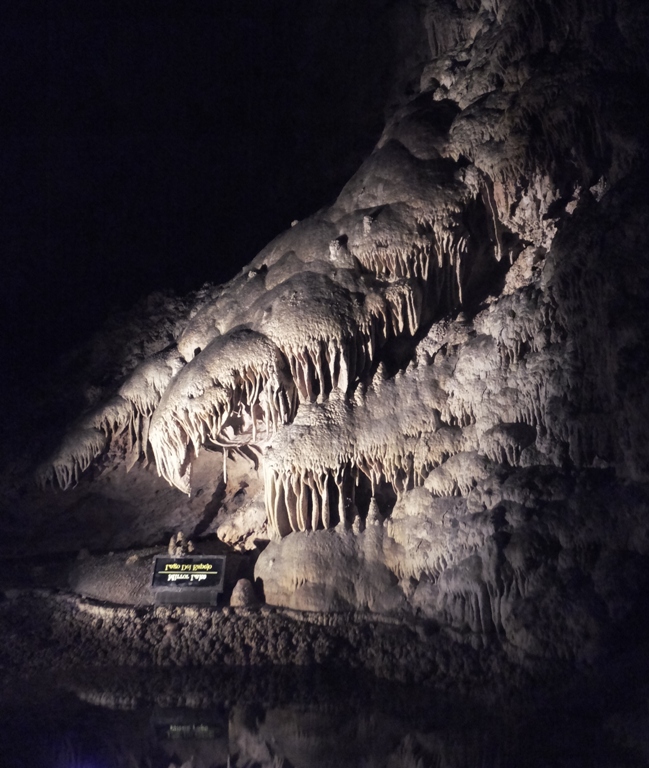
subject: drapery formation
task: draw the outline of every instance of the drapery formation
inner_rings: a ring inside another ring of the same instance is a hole
[[[423,18],[430,53],[415,93],[392,113],[379,144],[332,205],[281,234],[191,318],[176,345],[139,365],[108,402],[80,420],[42,471],[41,479],[69,488],[118,435],[126,436],[132,461],[153,459],[163,478],[190,494],[192,458],[204,447],[230,452],[253,446],[264,464],[266,506],[271,527],[280,534],[348,523],[367,514],[367,501],[356,498],[359,483],[371,498],[386,483],[397,495],[422,484],[436,495],[464,494],[491,463],[517,466],[583,464],[610,453],[612,427],[594,415],[599,383],[588,381],[580,391],[580,375],[597,351],[569,316],[570,301],[584,303],[585,281],[574,265],[557,268],[557,234],[564,223],[599,203],[609,187],[626,175],[638,156],[633,140],[619,141],[616,114],[603,106],[603,92],[625,99],[619,81],[597,79],[602,57],[585,34],[591,15],[581,3],[498,3],[484,2],[427,3]],[[551,56],[552,66],[531,68],[531,57]],[[590,295],[596,295],[601,275],[591,275]],[[544,269],[553,248],[552,269]]]

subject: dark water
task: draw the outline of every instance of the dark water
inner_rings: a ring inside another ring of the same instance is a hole
[[[203,671],[86,670],[59,679],[15,680],[5,683],[0,704],[0,765],[10,768],[171,768],[415,768],[501,768],[507,766],[649,766],[649,723],[646,688],[639,686],[634,695],[610,686],[568,688],[550,695],[535,688],[511,695],[486,691],[463,693],[383,682],[350,672],[294,669],[254,670],[227,669],[217,673]]]

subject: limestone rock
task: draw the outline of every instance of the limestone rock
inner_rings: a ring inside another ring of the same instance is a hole
[[[193,542],[185,537],[182,531],[179,531],[171,537],[168,546],[168,553],[170,557],[182,557],[194,552],[194,546]]]
[[[234,607],[253,608],[258,606],[259,602],[255,592],[253,584],[247,579],[239,579],[235,585],[230,600],[230,606]]]
[[[292,533],[278,541],[271,542],[261,554],[257,562],[255,574],[263,583],[266,602],[272,605],[282,605],[302,611],[372,611],[382,613],[394,613],[404,609],[406,605],[396,577],[384,563],[384,543],[382,529],[370,528],[358,535],[348,530],[336,530],[321,532]]]
[[[504,643],[512,654],[587,658],[638,608],[639,588],[649,575],[646,485],[649,480],[649,326],[646,319],[649,279],[644,116],[637,95],[649,89],[648,64],[627,19],[643,20],[612,0],[590,3],[423,0],[411,66],[419,55],[416,76],[398,73],[397,81],[410,83],[389,110],[384,135],[332,204],[281,233],[229,284],[201,293],[169,345],[155,350],[75,423],[39,473],[43,483],[73,490],[101,467],[155,465],[162,478],[195,502],[200,489],[211,488],[196,529],[214,528],[234,548],[253,548],[258,537],[272,539],[255,566],[269,604],[314,611],[356,610],[426,617],[459,634]],[[195,477],[217,455],[223,461],[210,486]]]
[[[135,555],[129,552],[90,556],[76,563],[69,576],[69,585],[74,592],[82,596],[115,604],[136,605],[147,605],[153,603],[153,594],[150,588],[154,555],[161,554],[158,549],[139,550]]]

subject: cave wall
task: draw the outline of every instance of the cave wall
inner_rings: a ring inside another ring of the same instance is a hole
[[[636,620],[649,572],[647,401],[647,204],[645,199],[647,60],[638,30],[647,28],[647,10],[629,2],[429,0],[418,5],[400,3],[394,34],[408,41],[381,139],[332,205],[294,224],[265,247],[231,282],[202,292],[179,322],[170,342],[129,372],[111,394],[80,417],[38,474],[43,485],[70,488],[103,481],[95,468],[120,446],[117,460],[148,476],[154,467],[164,480],[197,505],[201,455],[212,466],[211,498],[222,480],[221,507],[203,528],[242,548],[270,538],[255,567],[268,603],[305,610],[363,610],[422,617],[462,636],[498,639],[517,653],[589,657]]]

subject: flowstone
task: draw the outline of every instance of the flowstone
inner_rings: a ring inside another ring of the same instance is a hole
[[[248,461],[258,482],[241,482],[250,524],[227,523],[231,542],[271,537],[255,567],[268,603],[308,610],[363,610],[421,616],[457,631],[501,640],[521,654],[586,656],[635,610],[638,585],[647,582],[649,551],[646,484],[649,479],[646,301],[649,297],[643,134],[624,123],[637,104],[632,79],[647,88],[647,60],[628,33],[634,10],[605,0],[595,3],[464,1],[443,3],[427,0],[420,17],[428,52],[415,90],[390,115],[379,143],[333,204],[279,235],[237,276],[198,305],[175,342],[137,367],[109,400],[81,418],[40,472],[41,481],[69,489],[120,435],[128,435],[129,464],[153,462],[164,480],[191,496],[193,463],[202,451],[221,451],[225,484],[229,467]],[[603,23],[617,30],[604,40],[596,31]]]

